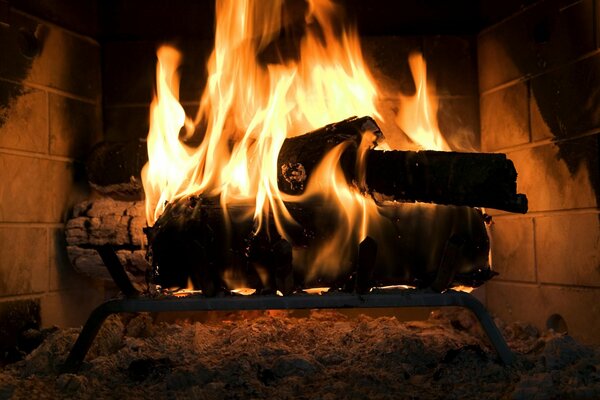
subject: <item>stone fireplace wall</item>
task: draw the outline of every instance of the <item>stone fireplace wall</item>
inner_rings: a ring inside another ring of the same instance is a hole
[[[529,199],[529,214],[519,215],[493,212],[495,223],[492,228],[493,265],[501,275],[487,285],[487,304],[491,311],[507,321],[518,320],[532,322],[541,328],[550,327],[568,332],[582,341],[600,343],[600,217],[598,206],[600,195],[599,133],[600,129],[600,52],[598,48],[598,0],[562,1],[541,1],[525,6],[507,18],[483,30],[477,37],[482,145],[483,151],[504,152],[513,160],[519,174],[518,181],[519,191],[526,193]]]
[[[91,146],[100,138],[102,129],[101,117],[100,52],[99,44],[86,34],[76,33],[77,25],[86,25],[87,10],[83,7],[62,7],[58,4],[30,1],[0,2],[0,351],[4,352],[4,346],[14,342],[16,333],[26,327],[59,325],[66,326],[81,324],[91,309],[103,299],[103,288],[77,275],[66,258],[63,228],[66,217],[72,204],[87,195],[82,162]],[[53,18],[51,11],[74,23],[67,30],[64,21]],[[41,19],[39,15],[48,15],[52,21]]]

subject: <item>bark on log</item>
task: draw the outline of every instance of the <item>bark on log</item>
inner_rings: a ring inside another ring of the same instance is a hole
[[[355,162],[357,149],[361,142],[364,132],[369,131],[375,134],[370,144],[372,148],[383,135],[371,117],[354,117],[284,141],[278,157],[278,186],[284,193],[299,194],[303,192],[312,172],[327,152],[342,142],[349,143],[340,161],[346,177],[349,181],[356,181],[368,191],[397,201],[415,201],[440,204],[495,208],[506,211],[523,213],[527,212],[527,197],[516,192],[516,173],[513,163],[503,154],[424,151],[390,151],[368,150],[365,157],[366,171],[362,180],[358,173]],[[88,178],[93,187],[102,192],[117,198],[141,198],[142,194],[139,173],[147,158],[146,145],[139,142],[103,143],[95,149],[88,162]]]
[[[72,264],[77,271],[93,278],[112,282],[112,279],[101,258],[98,249],[105,245],[111,245],[114,249],[129,278],[139,291],[146,286],[146,275],[149,271],[149,264],[146,258],[146,250],[147,242],[143,230],[146,225],[144,203],[139,202],[116,201],[110,198],[100,198],[80,203],[74,207],[72,218],[67,221],[65,232],[67,244],[67,253]]]
[[[281,262],[286,256],[276,250],[282,240],[275,229],[273,221],[265,221],[270,231],[270,237],[263,232],[254,237],[252,219],[239,218],[249,213],[247,207],[229,206],[231,226],[226,225],[222,210],[216,200],[193,196],[169,204],[154,226],[146,229],[154,274],[153,282],[165,287],[186,287],[189,282],[209,296],[238,285],[268,292],[322,286],[365,292],[372,286],[400,284],[430,287],[435,283],[436,290],[442,291],[454,284],[477,286],[494,275],[487,266],[489,244],[483,216],[479,210],[468,207],[443,206],[406,203],[391,203],[383,208],[384,217],[362,245],[347,249],[336,270],[319,271],[315,274],[309,267],[310,261],[316,259],[319,245],[329,243],[341,226],[333,208],[325,204],[288,204],[288,210],[301,226],[289,229],[290,242],[286,245],[293,247],[293,285],[281,270]],[[459,242],[460,246],[450,246],[449,242]]]
[[[313,170],[326,153],[341,142],[349,143],[340,162],[345,175],[349,181],[357,181],[367,191],[400,201],[416,201],[439,204],[494,208],[506,211],[523,213],[527,212],[527,199],[525,195],[516,193],[516,182],[517,174],[512,162],[503,154],[426,151],[396,151],[367,150],[365,158],[366,171],[362,180],[357,172],[356,161],[357,149],[361,142],[362,134],[368,131],[376,133],[370,147],[375,147],[376,142],[382,135],[374,120],[369,117],[352,118],[326,126],[310,133],[285,140],[278,157],[278,186],[284,192],[290,194],[299,194],[303,192]]]

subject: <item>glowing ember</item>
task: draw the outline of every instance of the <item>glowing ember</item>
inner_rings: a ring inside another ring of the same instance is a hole
[[[285,227],[296,224],[284,203],[300,203],[317,199],[331,207],[328,212],[337,213],[335,235],[299,258],[307,259],[308,276],[326,276],[347,263],[358,245],[370,231],[377,229],[381,217],[377,203],[360,193],[360,178],[356,185],[347,183],[338,165],[345,143],[335,147],[313,173],[304,194],[292,196],[281,193],[277,185],[277,156],[285,139],[355,115],[368,115],[381,121],[381,116],[375,107],[378,91],[363,60],[357,34],[354,29],[340,26],[338,6],[330,0],[309,0],[304,16],[305,33],[300,42],[297,58],[268,62],[262,61],[261,55],[274,43],[289,23],[283,1],[217,0],[215,46],[209,61],[207,82],[196,118],[187,117],[178,99],[180,54],[171,47],[163,47],[158,50],[157,93],[152,105],[148,143],[149,161],[142,174],[146,198],[147,224],[153,225],[168,203],[190,195],[218,197],[226,219],[253,219],[256,234],[266,228],[265,217],[272,217],[280,235],[288,239]],[[415,142],[432,149],[449,149],[435,123],[435,100],[426,88],[425,63],[419,54],[410,60],[417,87],[415,98],[402,98],[398,124]],[[190,139],[198,127],[205,129],[200,144],[192,147]],[[224,276],[230,287],[244,287],[245,281],[232,276]],[[233,205],[248,206],[248,212],[233,216],[229,211]],[[366,145],[359,148],[357,165],[364,167],[362,152],[368,149]]]

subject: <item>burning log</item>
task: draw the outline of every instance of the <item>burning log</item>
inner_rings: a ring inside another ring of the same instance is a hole
[[[527,209],[527,199],[524,194],[516,194],[516,182],[517,174],[513,164],[504,154],[448,152],[430,151],[384,151],[371,149],[366,151],[364,177],[360,176],[355,161],[358,148],[361,144],[365,132],[373,133],[371,141],[367,145],[373,148],[383,136],[376,124],[370,117],[349,119],[329,125],[304,135],[286,139],[280,151],[278,161],[278,187],[284,192],[290,194],[299,194],[303,192],[311,173],[326,153],[342,142],[351,143],[342,157],[341,166],[348,180],[355,181],[367,191],[383,195],[398,201],[416,201],[439,204],[494,208],[506,211],[525,213]]]
[[[319,245],[327,243],[338,228],[332,210],[323,204],[287,204],[288,210],[301,227],[288,227],[289,238],[285,241],[276,231],[274,221],[267,221],[269,236],[262,231],[255,235],[251,218],[243,218],[251,208],[243,206],[228,206],[231,226],[226,225],[224,213],[217,200],[191,196],[169,204],[153,227],[146,228],[153,270],[153,281],[164,287],[194,287],[211,296],[236,286],[250,287],[268,293],[278,290],[285,294],[297,289],[326,286],[336,289],[365,293],[373,286],[405,284],[442,291],[455,284],[479,285],[494,275],[487,265],[489,243],[482,213],[470,207],[441,206],[406,203],[391,203],[382,208],[383,219],[379,227],[358,245],[349,259],[343,259],[337,269],[315,276],[306,263],[314,258]]]
[[[527,211],[527,199],[525,195],[516,193],[516,173],[513,163],[503,154],[424,151],[385,151],[372,149],[384,137],[374,120],[369,117],[358,118],[354,117],[284,141],[278,157],[278,185],[280,190],[288,194],[302,194],[313,171],[328,151],[342,143],[349,144],[341,159],[341,166],[347,179],[356,182],[364,190],[395,200],[478,207],[488,207],[506,211],[523,213]],[[145,144],[138,142],[105,143],[98,146],[88,160],[88,178],[92,186],[102,192],[117,198],[142,198],[139,172],[147,159]],[[363,173],[357,172],[356,159],[357,150],[361,143],[369,147],[363,162],[365,169]],[[370,141],[362,142],[365,132],[371,132]]]

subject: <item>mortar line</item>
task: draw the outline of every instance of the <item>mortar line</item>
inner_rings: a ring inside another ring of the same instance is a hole
[[[45,286],[46,292],[50,290],[51,288],[51,266],[52,264],[50,260],[51,260],[51,241],[50,237],[52,228],[48,227],[46,227],[46,244],[47,256],[45,261],[46,263],[46,282]]]
[[[43,153],[26,151],[13,149],[8,149],[0,148],[0,154],[19,156],[37,159],[64,162],[70,163],[77,162],[77,160],[73,158],[61,156],[52,155]]]
[[[46,123],[47,145],[47,150],[46,154],[49,155],[51,154],[51,128],[50,130],[51,125],[50,106],[50,97],[49,93],[45,90],[46,104]]]
[[[106,104],[103,109],[119,109],[136,108],[140,108],[144,107],[145,108],[149,108],[151,104],[152,103],[124,103],[120,104]],[[181,105],[185,105],[184,103],[180,103]]]
[[[32,293],[21,294],[5,295],[0,295],[0,304],[3,303],[12,301],[27,300],[33,299],[34,300],[38,299],[41,300],[41,296],[42,296],[48,292],[34,292]]]
[[[532,148],[539,147],[544,145],[553,144],[558,144],[583,138],[595,135],[600,133],[600,128],[596,128],[577,134],[562,138],[549,138],[541,139],[528,143],[524,143],[513,146],[498,149],[491,151],[494,153],[506,153]]]
[[[60,89],[54,88],[33,82],[28,80],[20,81],[4,77],[0,77],[0,81],[10,83],[16,85],[20,85],[35,89],[42,90],[48,93],[58,94],[59,95],[71,99],[80,101],[88,104],[95,105],[100,105],[98,101],[93,99],[82,96],[77,95]]]
[[[531,219],[532,227],[532,231],[533,253],[533,258],[534,276],[535,282],[540,283],[539,280],[538,267],[537,246],[536,221],[535,217]]]
[[[534,73],[529,73],[522,76],[499,84],[493,87],[480,92],[480,96],[487,95],[498,91],[524,81],[532,80],[541,76],[547,74],[551,73],[563,68],[571,66],[581,61],[588,59],[600,54],[600,49],[594,47],[594,49],[580,56],[563,63],[557,65],[540,72]]]
[[[79,39],[100,47],[100,43],[96,40],[90,36],[85,35],[59,25],[55,23],[36,16],[28,13],[12,6],[11,5],[10,10],[16,14],[28,18],[32,19],[37,22],[45,24],[53,28],[61,31]]]
[[[545,2],[547,0],[541,0],[529,5],[524,7],[510,15],[497,22],[482,29],[476,36],[478,37],[489,32],[490,31],[514,18],[515,18],[535,7]]]
[[[531,102],[532,98],[531,93],[531,81],[526,81],[527,97],[527,121],[528,137],[529,143],[533,142],[532,122],[531,107]]]
[[[588,207],[586,208],[573,208],[556,210],[531,211],[526,214],[504,214],[492,215],[493,220],[498,219],[517,219],[538,217],[555,216],[569,215],[596,214],[600,214],[600,210],[596,207]]]
[[[590,291],[600,291],[600,286],[582,285],[572,284],[552,283],[546,282],[540,283],[534,282],[530,282],[511,280],[501,280],[496,278],[487,282],[492,282],[496,284],[507,286],[538,287],[536,288],[547,287],[555,288],[578,289]]]
[[[60,228],[64,228],[65,224],[62,222],[22,222],[0,221],[0,228],[48,228],[53,229]]]

